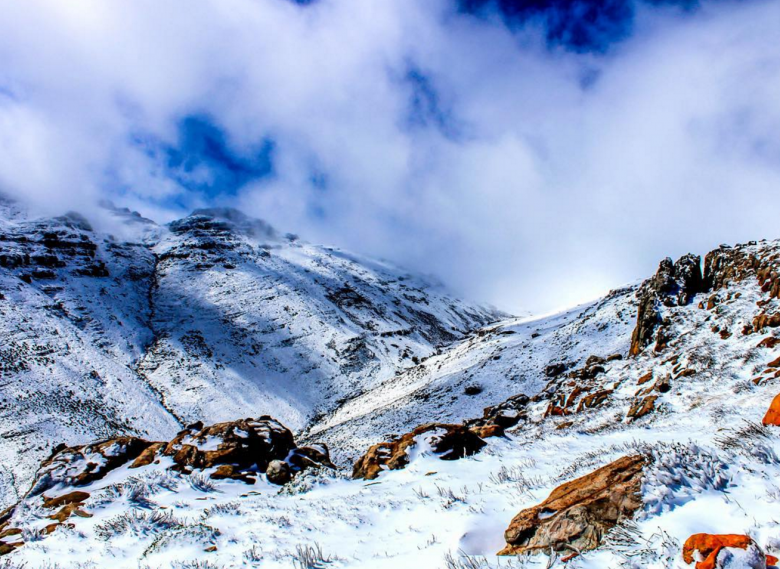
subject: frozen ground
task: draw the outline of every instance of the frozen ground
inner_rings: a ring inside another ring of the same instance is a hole
[[[779,387],[769,364],[780,355],[780,347],[758,347],[774,330],[745,334],[739,332],[761,312],[772,313],[780,301],[762,291],[754,275],[714,292],[699,295],[686,305],[661,308],[668,333],[668,347],[656,355],[650,347],[638,357],[607,361],[603,372],[588,380],[548,380],[542,370],[550,363],[566,361],[576,370],[588,355],[627,354],[636,306],[633,287],[590,305],[538,320],[504,322],[459,341],[367,393],[344,402],[308,434],[328,440],[342,467],[338,472],[306,473],[280,490],[260,479],[255,486],[172,474],[161,464],[130,471],[120,469],[85,489],[92,494],[84,507],[93,517],[71,517],[72,529],[60,528],[45,537],[38,534],[50,512],[30,501],[14,513],[14,525],[23,528],[26,544],[0,561],[0,567],[166,567],[187,568],[270,567],[410,567],[456,569],[487,567],[553,567],[562,562],[554,557],[499,558],[494,555],[504,544],[503,533],[514,514],[545,499],[553,488],[624,455],[644,453],[653,459],[644,476],[642,511],[610,534],[602,547],[567,563],[574,568],[683,568],[682,544],[692,533],[749,534],[768,553],[777,555],[780,547],[777,507],[780,496],[780,428],[759,425]],[[411,464],[404,470],[384,472],[373,482],[350,480],[348,458],[389,432],[399,432],[424,421],[454,420],[481,415],[480,406],[521,391],[532,396],[546,390],[554,392],[530,404],[527,418],[475,456],[452,462],[441,461],[421,443],[414,448]],[[606,390],[611,392],[602,405],[561,416],[545,416],[551,402]],[[654,410],[641,418],[627,419],[630,410],[659,379],[669,388],[655,390]],[[777,260],[778,242],[744,248],[745,254]],[[481,393],[465,395],[466,385],[480,385]],[[637,384],[651,371],[651,382]]]

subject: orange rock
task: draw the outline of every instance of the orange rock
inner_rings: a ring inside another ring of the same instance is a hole
[[[43,506],[49,508],[57,508],[65,505],[82,503],[90,497],[89,493],[81,491],[74,491],[58,497],[48,498],[44,495],[43,498],[44,501]]]
[[[688,564],[695,562],[694,552],[698,552],[704,559],[696,563],[696,569],[716,569],[717,556],[724,547],[746,549],[755,543],[750,537],[743,535],[725,534],[727,535],[714,535],[701,533],[692,535],[686,541],[683,548],[683,560]]]
[[[780,426],[780,393],[773,399],[769,409],[765,415],[762,422],[766,426],[771,425],[776,426]]]
[[[613,392],[612,390],[602,390],[586,396],[579,403],[577,410],[578,413],[586,409],[589,409],[597,407],[603,404]]]
[[[500,437],[504,436],[504,428],[498,425],[492,424],[487,425],[469,427],[470,431],[475,434],[482,439],[492,437]]]
[[[425,434],[432,450],[441,460],[455,460],[476,454],[487,444],[470,429],[462,425],[435,423],[430,423],[421,426],[393,441],[379,443],[370,447],[364,456],[354,464],[352,479],[374,480],[385,469],[396,470],[405,468],[409,460],[407,450],[416,444],[416,438]]]
[[[640,492],[643,470],[646,460],[643,456],[626,456],[577,479],[567,482],[556,488],[544,502],[521,511],[514,517],[505,533],[506,545],[497,555],[513,555],[554,551],[585,551],[595,549],[601,542],[603,537],[621,520],[632,517],[633,513],[642,506]]]
[[[651,371],[638,378],[637,383],[637,385],[642,385],[652,380],[653,376],[653,372]]]

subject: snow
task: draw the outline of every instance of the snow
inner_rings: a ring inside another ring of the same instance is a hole
[[[752,278],[720,291],[721,302],[715,310],[698,309],[702,295],[687,306],[664,308],[673,338],[666,352],[608,361],[591,388],[614,390],[604,405],[567,416],[545,416],[548,398],[531,402],[528,417],[473,457],[444,462],[432,453],[427,436],[418,437],[406,469],[382,472],[374,481],[350,480],[351,462],[374,443],[428,421],[455,422],[481,416],[483,408],[520,393],[533,397],[548,388],[545,366],[565,362],[577,369],[590,356],[627,355],[637,309],[633,285],[593,302],[544,317],[491,320],[496,314],[450,298],[433,283],[412,277],[381,263],[272,235],[264,237],[261,255],[255,238],[234,229],[220,237],[226,250],[160,262],[167,253],[195,251],[204,242],[197,232],[162,231],[159,241],[132,249],[137,262],[149,263],[156,280],[150,304],[135,312],[123,304],[147,298],[141,285],[59,279],[68,318],[51,308],[53,301],[39,285],[24,285],[6,269],[0,271],[11,306],[26,306],[23,313],[1,304],[3,329],[17,349],[37,343],[54,349],[53,364],[38,354],[30,369],[8,372],[13,381],[3,397],[29,398],[35,375],[42,391],[96,389],[101,410],[112,420],[85,424],[87,413],[69,412],[67,428],[22,408],[24,418],[4,427],[3,464],[9,464],[22,443],[49,444],[58,437],[80,439],[106,432],[111,421],[124,418],[123,429],[147,429],[160,438],[176,430],[184,420],[212,421],[268,413],[299,431],[298,440],[327,442],[339,470],[307,471],[280,489],[259,477],[255,486],[232,480],[210,481],[210,470],[190,476],[169,472],[170,460],[132,470],[124,466],[82,489],[92,494],[83,507],[92,517],[72,517],[48,537],[38,534],[50,521],[38,498],[22,501],[11,522],[22,529],[27,544],[3,559],[33,567],[128,567],[291,567],[308,555],[319,557],[322,568],[495,568],[563,566],[558,557],[497,558],[506,527],[519,510],[541,503],[554,488],[620,457],[641,452],[651,458],[642,482],[643,509],[607,536],[602,547],[567,562],[568,568],[683,568],[682,545],[692,533],[747,534],[764,550],[724,550],[718,559],[722,567],[759,567],[764,553],[778,555],[780,538],[776,509],[780,494],[780,429],[759,424],[778,388],[776,379],[756,386],[752,381],[780,351],[756,347],[765,334],[740,334],[766,298]],[[636,381],[650,370],[656,379],[669,375],[670,390],[658,395],[655,412],[631,421],[626,415],[641,388]],[[236,268],[195,266],[220,254]],[[422,307],[441,324],[422,335]],[[756,244],[755,254],[777,255],[780,242]],[[353,288],[337,301],[326,298],[347,281]],[[86,325],[73,317],[75,304],[85,305]],[[123,271],[100,242],[111,271]],[[82,377],[87,361],[101,379]],[[29,430],[40,421],[42,425],[17,440],[10,432]],[[715,324],[732,332],[725,340],[712,329]],[[62,484],[46,492],[50,497],[68,489]],[[479,393],[465,394],[467,386],[479,386]],[[113,314],[124,326],[118,327],[105,314]],[[765,308],[778,309],[776,298]]]
[[[108,206],[118,225],[102,233],[63,219],[32,219],[6,203],[0,212],[0,257],[0,285],[4,298],[0,300],[0,378],[0,509],[12,503],[27,489],[35,469],[56,443],[80,444],[130,433],[154,440],[169,440],[184,426],[199,420],[209,423],[270,414],[295,431],[305,428],[318,416],[434,352],[445,337],[449,342],[502,316],[497,310],[455,299],[439,285],[382,262],[366,260],[337,250],[282,238],[263,223],[230,210],[204,211],[164,228],[131,212]],[[56,262],[45,279],[27,278],[37,258]],[[73,255],[61,247],[44,244],[49,233],[78,244]],[[109,276],[82,276],[79,271],[103,262]]]

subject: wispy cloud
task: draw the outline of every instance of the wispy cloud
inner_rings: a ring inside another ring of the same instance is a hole
[[[218,0],[200,2],[8,0],[0,28],[0,187],[53,210],[69,209],[107,197],[162,220],[210,203],[235,204],[287,231],[391,259],[416,269],[433,272],[465,293],[511,309],[567,304],[651,272],[660,256],[710,248],[717,243],[775,236],[775,212],[780,204],[780,49],[775,38],[780,5],[770,1],[654,2],[383,0]]]

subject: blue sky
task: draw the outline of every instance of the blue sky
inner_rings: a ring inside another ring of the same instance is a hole
[[[514,1],[510,0],[217,0],[189,1],[55,0],[4,1],[0,33],[0,190],[22,197],[42,211],[87,210],[106,197],[163,222],[207,205],[232,205],[302,237],[389,259],[415,270],[435,274],[463,294],[513,310],[542,310],[588,298],[651,273],[662,256],[704,251],[721,243],[777,236],[775,214],[780,201],[780,50],[776,37],[780,3],[761,0]]]

